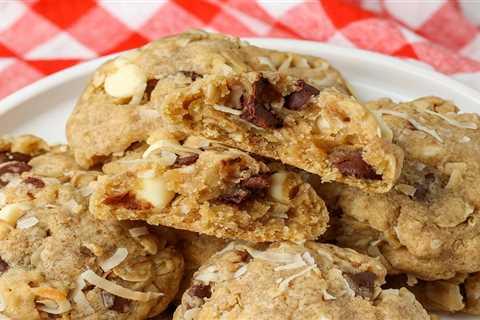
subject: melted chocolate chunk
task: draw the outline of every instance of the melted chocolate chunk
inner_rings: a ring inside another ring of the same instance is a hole
[[[376,278],[375,274],[371,272],[360,272],[355,274],[351,273],[344,273],[345,277],[351,289],[359,296],[369,299],[373,297],[374,291],[374,282]]]
[[[224,195],[219,198],[219,200],[225,202],[229,203],[240,204],[255,197],[260,197],[264,196],[265,191],[269,188],[271,183],[268,174],[262,174],[247,178],[241,181],[238,186],[233,193]]]
[[[9,152],[3,151],[5,152],[0,152],[0,163],[8,162],[11,161],[15,161],[22,162],[26,163],[30,161],[31,158],[32,157],[27,154],[16,152]]]
[[[270,175],[264,174],[262,175],[253,176],[241,181],[240,185],[244,188],[252,190],[259,190],[269,188],[271,183],[269,179]]]
[[[41,188],[45,187],[45,183],[40,179],[35,177],[27,177],[23,182],[26,184],[28,184],[32,185],[36,188]]]
[[[223,202],[236,204],[240,204],[249,198],[250,198],[251,194],[249,190],[241,188],[237,188],[233,193],[220,196],[219,200]]]
[[[211,297],[211,289],[210,285],[196,284],[189,289],[188,294],[193,297],[197,297],[202,299]]]
[[[32,167],[24,162],[14,162],[12,163],[6,164],[0,167],[0,176],[1,176],[7,173],[18,174],[29,171],[33,168]]]
[[[357,178],[375,180],[381,180],[382,176],[377,174],[372,166],[367,163],[363,159],[360,151],[337,150],[328,155],[330,161],[343,175],[348,176],[352,176]]]
[[[1,257],[0,259],[0,273],[2,273],[2,274],[8,270],[9,268],[9,266],[7,262],[5,262]]]
[[[299,110],[303,108],[308,102],[312,96],[319,95],[320,91],[314,87],[309,85],[302,80],[298,80],[297,84],[300,88],[296,91],[291,93],[285,97],[285,102],[284,107],[291,110]]]
[[[185,166],[190,165],[194,163],[198,160],[199,156],[198,154],[193,154],[193,155],[181,157],[177,157],[176,161],[175,161],[174,165],[179,166]]]
[[[146,96],[147,100],[150,100],[151,98],[151,94],[152,92],[155,88],[158,82],[158,80],[156,79],[151,79],[147,81],[147,83],[145,91]]]
[[[149,203],[138,200],[135,195],[128,192],[122,193],[110,196],[103,200],[103,203],[107,205],[119,206],[125,208],[129,210],[148,210],[154,207]]]
[[[203,76],[193,71],[179,71],[187,77],[189,77],[192,81],[196,81],[198,78],[202,78]]]
[[[250,122],[259,127],[264,128],[281,128],[283,125],[283,120],[279,118],[271,108],[271,104],[272,102],[281,98],[281,94],[276,89],[266,78],[261,78],[253,84],[253,90],[251,95],[246,98],[242,96],[241,102],[244,109],[240,117],[245,120]]]

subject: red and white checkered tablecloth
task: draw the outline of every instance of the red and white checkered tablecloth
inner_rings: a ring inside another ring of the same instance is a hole
[[[44,76],[85,60],[142,45],[153,39],[192,28],[199,28],[242,36],[299,38],[331,43],[340,46],[355,47],[422,62],[427,66],[456,78],[480,90],[480,0],[317,0],[313,1],[273,0],[256,1],[248,0],[179,0],[165,1],[145,0],[141,1],[47,0],[0,0],[0,98]]]

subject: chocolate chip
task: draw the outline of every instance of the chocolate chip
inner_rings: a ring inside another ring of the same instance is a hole
[[[151,79],[147,81],[147,83],[145,91],[145,93],[148,101],[149,100],[151,99],[151,94],[152,92],[155,88],[158,82],[158,80],[156,79]]]
[[[269,188],[271,183],[269,179],[270,175],[264,174],[263,175],[259,175],[253,176],[241,181],[240,185],[244,188],[252,190],[259,190]]]
[[[108,292],[104,291],[101,291],[101,295],[102,301],[104,305],[107,309],[113,310],[119,313],[125,313],[129,312],[130,309],[129,304],[130,306],[130,301],[126,299],[116,296],[113,295]]]
[[[271,108],[271,104],[272,102],[281,98],[280,94],[272,84],[265,78],[261,78],[253,84],[253,90],[251,95],[246,98],[242,96],[241,102],[244,109],[240,117],[245,120],[250,122],[259,127],[264,128],[279,128],[283,126],[283,120],[279,118]]]
[[[220,196],[218,199],[223,202],[236,204],[240,204],[246,200],[251,196],[251,192],[249,190],[241,188],[237,188],[233,193]]]
[[[13,162],[4,165],[0,167],[0,176],[1,176],[7,173],[18,174],[20,174],[24,172],[29,171],[33,168],[32,167],[24,162]]]
[[[346,150],[336,150],[328,155],[330,161],[343,175],[348,176],[353,176],[357,178],[367,179],[374,180],[381,180],[382,176],[376,173],[373,167],[363,160],[362,156],[360,151]]]
[[[197,297],[202,299],[211,297],[211,287],[210,285],[196,284],[189,289],[188,294],[193,297]]]
[[[122,193],[110,196],[103,200],[103,203],[107,205],[119,206],[129,210],[148,210],[154,207],[149,203],[138,200],[135,195],[127,192]]]
[[[36,188],[41,188],[45,187],[45,183],[40,179],[35,177],[28,177],[22,181],[26,184],[30,184],[34,186]]]
[[[203,76],[193,71],[180,71],[182,74],[189,78],[193,81],[195,81],[199,78],[202,78]]]
[[[373,297],[374,291],[374,282],[376,278],[375,274],[371,272],[360,272],[358,273],[344,273],[345,277],[351,289],[358,295],[364,298],[369,299]]]
[[[309,85],[302,80],[298,80],[297,84],[299,88],[297,91],[291,93],[285,97],[284,107],[291,110],[300,110],[305,106],[312,96],[319,95],[320,91],[314,87]]]
[[[179,166],[183,166],[190,165],[194,163],[198,160],[199,156],[198,154],[193,154],[193,155],[181,157],[177,157],[176,161],[175,161],[174,165]]]
[[[31,158],[32,157],[27,154],[16,152],[9,152],[3,151],[5,152],[0,152],[0,163],[2,163],[12,161],[24,162],[26,163],[30,161]]]
[[[2,274],[8,270],[9,268],[9,266],[7,262],[5,262],[1,257],[0,260],[0,273]]]

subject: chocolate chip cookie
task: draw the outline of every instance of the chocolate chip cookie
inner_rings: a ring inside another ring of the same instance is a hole
[[[241,244],[233,243],[215,255],[195,273],[192,285],[185,293],[174,315],[174,320],[229,319],[327,319],[331,320],[368,319],[430,319],[427,313],[408,290],[381,290],[386,271],[378,261],[348,249],[343,249],[332,245],[307,242],[303,246],[289,243],[276,243],[266,248],[258,247],[254,248]]]
[[[183,269],[183,257],[160,236],[149,231],[148,226],[140,223],[95,220],[88,210],[88,196],[92,191],[99,172],[80,170],[66,146],[47,146],[42,140],[29,136],[1,140],[1,165],[3,186],[0,191],[0,314],[9,319],[143,319],[160,314],[174,297],[178,289]]]
[[[105,175],[100,178],[90,201],[90,210],[99,219],[144,220],[150,224],[168,226],[223,238],[242,239],[256,242],[286,240],[297,241],[315,239],[325,231],[328,221],[328,214],[324,202],[306,182],[294,171],[275,164],[269,164],[246,153],[199,137],[191,136],[184,140],[178,139],[174,134],[160,131],[148,140],[149,145],[139,144],[124,156],[107,164],[103,168]]]
[[[401,176],[392,190],[384,195],[365,192],[352,188],[344,188],[339,199],[339,207],[343,211],[342,226],[343,230],[338,237],[339,243],[362,251],[382,256],[391,268],[391,272],[404,272],[425,280],[449,279],[457,275],[478,272],[480,268],[480,255],[478,249],[480,245],[480,151],[479,147],[480,135],[480,117],[475,114],[460,114],[456,106],[450,102],[434,97],[425,97],[406,103],[395,104],[387,99],[369,104],[374,113],[382,114],[386,126],[391,130],[393,141],[405,150],[405,162]]]
[[[87,167],[100,162],[113,153],[125,151],[133,142],[146,140],[151,132],[160,125],[159,112],[160,106],[151,101],[154,95],[157,103],[178,86],[190,85],[208,75],[214,74],[227,75],[252,71],[275,71],[285,74],[294,75],[306,80],[320,88],[333,86],[344,92],[349,93],[347,86],[340,74],[321,58],[259,48],[233,37],[197,31],[193,31],[155,41],[139,49],[128,52],[100,67],[95,73],[81,97],[67,124],[67,138],[75,153],[75,157],[80,164]]]

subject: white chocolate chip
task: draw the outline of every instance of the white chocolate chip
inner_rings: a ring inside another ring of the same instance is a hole
[[[132,64],[128,64],[123,66],[105,78],[104,87],[106,92],[111,96],[117,98],[126,98],[134,96],[144,92],[146,85],[147,79],[145,74],[140,68]]]
[[[4,207],[0,210],[0,220],[2,220],[8,223],[13,226],[15,226],[18,219],[23,216],[26,212],[26,210],[30,209],[30,206],[26,204],[19,204],[15,203],[17,204],[9,204]]]
[[[151,178],[147,179],[142,179],[141,188],[137,193],[138,197],[149,202],[157,208],[162,209],[166,207],[173,199],[175,195],[175,192],[169,191],[166,187],[165,183],[162,178]]]
[[[285,183],[285,182],[287,178],[287,172],[283,171],[281,171],[276,173],[271,176],[271,186],[269,190],[269,193],[272,198],[282,203],[288,203],[290,199],[289,200],[288,188],[286,188]]]

